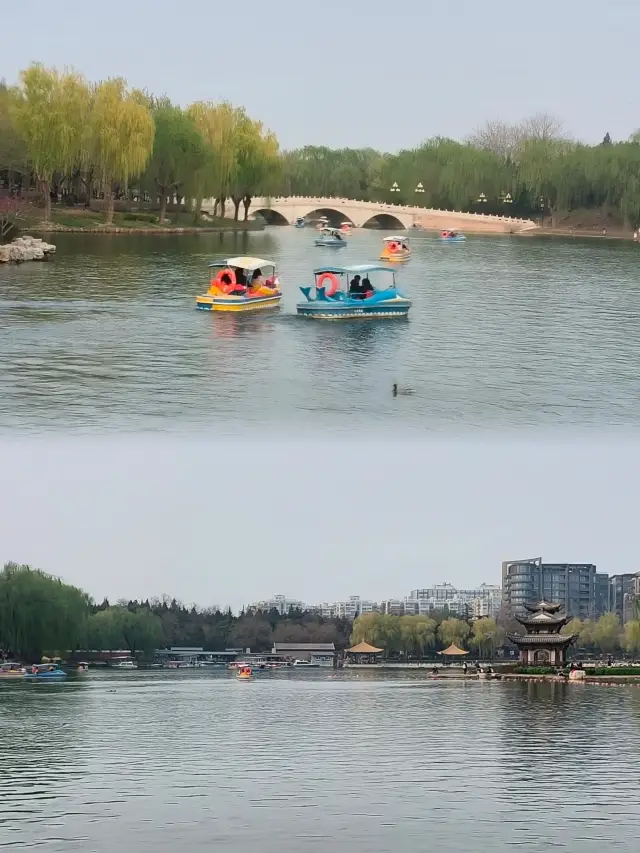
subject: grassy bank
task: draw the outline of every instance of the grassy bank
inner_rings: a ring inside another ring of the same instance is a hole
[[[196,225],[189,213],[170,213],[163,224],[157,223],[157,216],[152,213],[115,213],[112,225],[108,226],[104,224],[104,215],[101,211],[70,209],[53,209],[49,222],[44,222],[41,211],[31,211],[16,223],[22,233],[37,232],[47,233],[62,232],[101,234],[152,234],[200,233],[226,231],[255,231],[263,229],[264,225],[254,220],[244,222],[225,218],[203,217]]]

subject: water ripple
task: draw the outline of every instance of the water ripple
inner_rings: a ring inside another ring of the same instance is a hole
[[[627,852],[636,848],[640,711],[640,691],[627,688],[605,690],[583,685],[450,683],[400,675],[362,678],[345,673],[329,677],[323,672],[276,676],[245,685],[224,674],[199,673],[177,679],[161,673],[133,673],[120,678],[98,673],[78,688],[36,692],[17,685],[0,690],[0,848],[64,850],[73,844],[94,851],[172,851],[177,844],[194,849],[242,850],[257,842],[267,851],[334,850],[380,853],[387,850],[502,851],[523,844],[534,853],[552,846],[575,852],[611,846]]]
[[[199,235],[161,239],[59,235],[56,262],[0,268],[0,430],[205,430],[213,424],[319,422],[350,431],[358,421],[433,430],[508,427],[628,427],[640,421],[640,341],[635,331],[640,313],[636,247],[618,242],[475,238],[457,246],[443,246],[431,235],[414,235],[414,258],[397,274],[415,304],[410,322],[371,325],[305,323],[293,315],[299,285],[308,280],[310,269],[331,256],[311,246],[311,232],[286,227],[249,235]],[[193,296],[204,287],[209,258],[242,251],[272,256],[280,263],[285,292],[284,310],[269,316],[209,315],[193,311]],[[380,232],[357,232],[340,258],[347,263],[376,258]],[[389,391],[394,380],[413,385],[416,395],[393,400]]]

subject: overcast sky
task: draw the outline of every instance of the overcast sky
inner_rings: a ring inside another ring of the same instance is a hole
[[[336,439],[209,441],[194,438],[4,439],[0,440],[0,558],[32,563],[80,585],[96,597],[143,597],[166,594],[204,605],[239,606],[278,592],[313,604],[357,594],[375,599],[407,595],[412,588],[446,580],[467,587],[484,581],[500,583],[500,560],[539,556],[549,561],[591,561],[609,573],[637,570],[637,515],[640,460],[638,445],[613,438],[593,443],[510,440],[428,441],[391,434],[350,443]]]
[[[239,4],[204,0],[108,0],[66,0],[58,4],[36,0],[4,1],[0,17],[0,75],[13,82],[21,68],[38,59],[49,66],[74,66],[93,80],[122,75],[131,83],[185,104],[200,99],[227,99],[244,106],[274,130],[285,147],[313,144],[374,147],[389,150],[411,146],[432,135],[462,137],[489,117],[516,120],[537,111],[549,111],[561,117],[570,133],[587,141],[599,141],[608,130],[615,139],[627,138],[640,123],[637,107],[637,37],[640,30],[640,5],[634,0],[483,0],[406,0],[396,5],[380,0],[351,0],[334,4],[303,3],[298,0],[243,0]]]

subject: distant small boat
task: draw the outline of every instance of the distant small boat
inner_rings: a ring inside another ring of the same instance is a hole
[[[352,223],[349,221],[343,221],[340,226],[340,232],[345,235],[348,236],[352,234]]]
[[[312,662],[308,660],[296,659],[292,665],[297,668],[319,668],[321,664]]]
[[[137,664],[132,660],[125,659],[121,660],[117,660],[112,663],[113,668],[130,670],[137,669]]]
[[[453,230],[443,230],[440,234],[440,240],[444,242],[461,242],[466,240],[465,235],[460,232]]]
[[[65,679],[67,676],[66,672],[60,668],[57,664],[49,663],[33,665],[24,675],[25,680],[52,680]]]
[[[346,246],[347,242],[339,229],[331,228],[323,228],[314,240],[316,246],[325,247],[331,247],[340,248]]]
[[[242,680],[246,680],[252,678],[252,670],[250,666],[242,666],[237,668],[236,674],[236,678]]]
[[[14,662],[6,662],[0,665],[0,679],[9,679],[24,678],[27,670],[20,663]]]
[[[407,261],[411,256],[411,251],[408,238],[401,236],[391,236],[383,239],[383,248],[380,256],[380,260],[395,263]]]
[[[303,228],[307,225],[306,220],[304,217],[297,217],[294,222],[294,227],[299,228]]]

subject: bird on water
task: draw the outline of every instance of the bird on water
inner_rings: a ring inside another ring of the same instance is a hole
[[[396,382],[394,383],[392,393],[394,397],[401,395],[410,395],[414,393],[414,390],[408,387],[404,388],[399,387]]]

